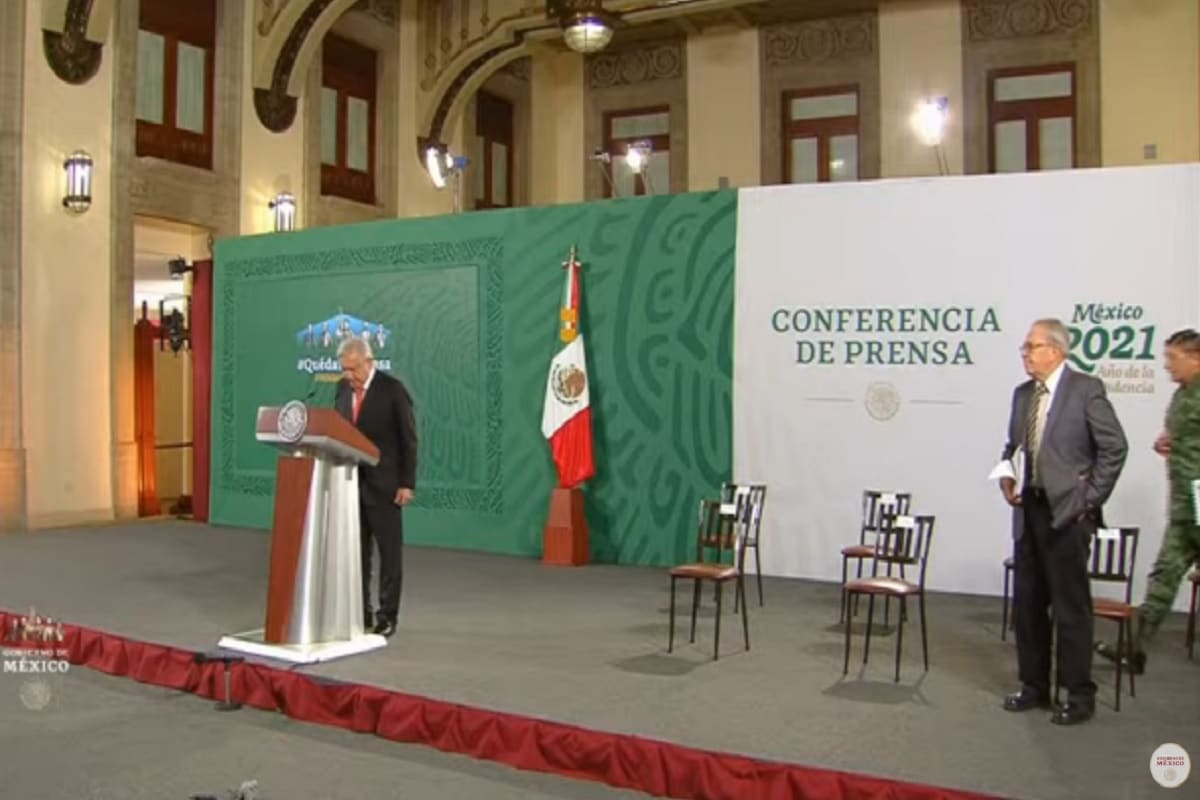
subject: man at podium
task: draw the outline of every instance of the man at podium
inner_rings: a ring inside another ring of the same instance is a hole
[[[417,460],[417,430],[411,397],[401,381],[376,369],[372,349],[366,339],[346,338],[339,347],[338,356],[344,375],[338,383],[335,398],[335,409],[358,428],[379,450],[380,456],[377,466],[359,465],[359,475],[364,623],[365,630],[391,637],[397,625],[401,595],[403,530],[402,510],[414,497]],[[380,580],[378,612],[373,612],[370,597],[373,542],[378,546],[380,554]]]

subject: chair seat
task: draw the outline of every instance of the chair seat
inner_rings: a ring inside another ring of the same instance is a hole
[[[1015,565],[1014,558],[1011,556],[1004,559],[1003,565],[1005,569],[1013,569]]]
[[[702,563],[695,563],[676,566],[670,569],[669,574],[675,577],[707,579],[712,580],[728,580],[736,577],[738,573],[736,567],[722,564]]]
[[[1119,620],[1132,618],[1136,614],[1136,609],[1131,605],[1120,601],[1103,598],[1093,598],[1093,614],[1106,619]]]
[[[874,547],[869,545],[851,545],[842,548],[841,553],[843,557],[860,558],[869,558],[873,556],[875,552]]]
[[[845,585],[846,591],[868,594],[899,596],[908,596],[919,594],[921,590],[918,585],[899,578],[886,577],[872,577],[848,581]]]

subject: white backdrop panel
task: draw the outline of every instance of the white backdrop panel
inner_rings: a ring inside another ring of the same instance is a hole
[[[1025,377],[1017,349],[1035,318],[1057,316],[1077,330],[1073,354],[1104,380],[1130,443],[1130,458],[1106,512],[1108,524],[1142,527],[1134,598],[1139,600],[1166,521],[1164,464],[1150,449],[1174,387],[1162,367],[1162,344],[1173,330],[1198,324],[1200,245],[1200,167],[1183,166],[759,188],[740,191],[735,319],[734,478],[769,484],[762,550],[764,573],[839,581],[841,546],[857,541],[862,490],[912,491],[915,512],[937,515],[929,579],[932,589],[999,595],[1003,560],[1011,550],[1010,516],[989,473],[1004,443],[1012,391]],[[940,318],[941,330],[928,330],[931,315]]]

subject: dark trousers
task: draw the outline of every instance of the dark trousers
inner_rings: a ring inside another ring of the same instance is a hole
[[[1050,612],[1057,632],[1058,672],[1062,687],[1068,691],[1068,703],[1093,707],[1096,686],[1091,679],[1093,632],[1092,603],[1087,559],[1096,522],[1090,519],[1073,522],[1063,529],[1053,528],[1051,510],[1043,493],[1031,489],[1023,494],[1024,532],[1016,544],[1014,605],[1019,674],[1022,685],[1047,698],[1051,695],[1051,658],[1052,636]]]
[[[379,615],[393,622],[397,622],[401,597],[403,532],[402,509],[393,503],[360,503],[363,607],[365,614],[371,610],[370,593],[372,570],[372,555],[377,544],[380,555]]]

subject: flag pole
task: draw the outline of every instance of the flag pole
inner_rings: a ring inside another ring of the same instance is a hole
[[[585,497],[580,485],[566,486],[556,483],[551,494],[543,541],[543,564],[562,566],[581,566],[590,562],[590,543],[585,511]],[[559,313],[560,325],[559,338],[567,349],[580,337],[580,292],[578,280],[582,265],[578,258],[578,246],[572,243],[566,261],[562,263],[562,269],[567,273]],[[589,462],[590,458],[590,410],[587,417]],[[580,362],[577,366],[586,383],[586,365]],[[554,381],[553,362],[550,381]]]

